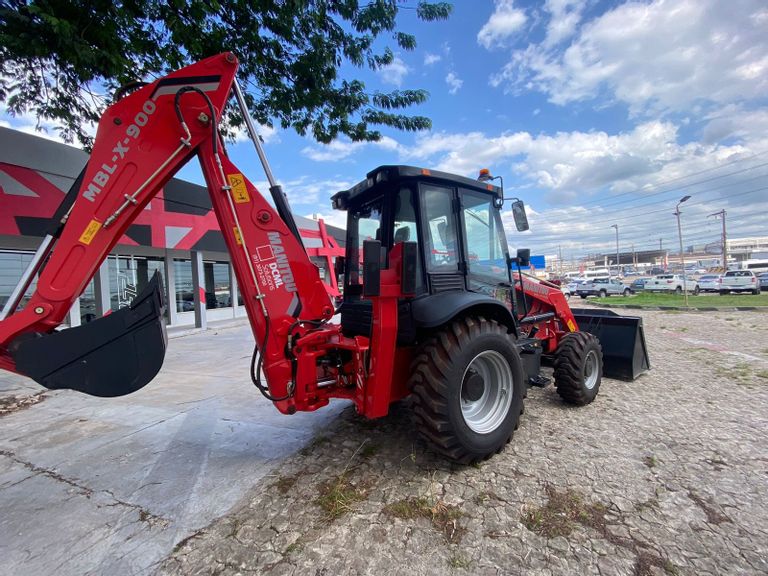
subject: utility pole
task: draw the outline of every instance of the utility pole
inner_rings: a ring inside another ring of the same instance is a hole
[[[617,276],[621,275],[620,274],[620,263],[619,240],[619,228],[617,224],[614,224],[610,227],[615,228],[616,232],[616,256]]]
[[[561,245],[558,245],[558,254],[559,272],[559,276],[562,277],[563,273],[562,251]]]
[[[726,272],[728,268],[727,267],[727,245],[726,222],[726,210],[722,209],[721,211],[708,215],[708,217],[716,217],[720,216],[722,219],[722,261],[723,271]]]
[[[685,306],[688,307],[688,299],[687,282],[684,257],[682,236],[679,206],[691,198],[691,195],[686,195],[676,204],[676,210],[674,214],[677,218],[680,247],[680,257],[682,268],[683,286],[685,301]]]

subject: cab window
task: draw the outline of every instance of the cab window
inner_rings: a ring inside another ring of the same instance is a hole
[[[504,282],[509,280],[506,250],[504,248],[506,241],[497,216],[497,212],[493,206],[493,199],[488,195],[464,191],[462,201],[462,217],[467,247],[467,264],[470,275],[482,276]]]
[[[459,260],[457,227],[452,210],[453,200],[453,192],[452,188],[430,185],[422,185],[423,206],[426,224],[425,235],[425,252],[428,270],[432,272],[457,272]]]

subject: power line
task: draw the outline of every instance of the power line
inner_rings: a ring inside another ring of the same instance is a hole
[[[756,158],[768,154],[768,150],[756,153],[750,157],[738,159],[721,165],[706,169],[686,174],[686,175],[673,178],[649,186],[646,190],[652,190],[682,180],[717,170],[743,162],[755,159]],[[633,190],[617,194],[611,198],[615,198],[631,194],[635,194],[643,190]],[[599,199],[582,202],[580,205],[591,204],[601,201]],[[695,183],[676,187],[676,189],[695,185]],[[709,181],[705,179],[703,182]],[[665,192],[658,192],[657,194]],[[742,172],[740,171],[733,174]]]

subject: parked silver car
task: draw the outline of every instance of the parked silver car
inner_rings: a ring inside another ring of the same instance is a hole
[[[768,290],[768,272],[765,272],[758,275],[758,279],[761,291],[762,290]]]

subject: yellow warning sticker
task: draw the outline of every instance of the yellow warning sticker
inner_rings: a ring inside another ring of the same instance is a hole
[[[242,239],[239,228],[235,225],[233,228],[235,240],[236,240],[237,245],[242,246]]]
[[[243,175],[239,173],[226,175],[232,190],[233,199],[237,203],[243,203],[250,202],[250,198]]]
[[[102,224],[95,220],[91,220],[79,239],[79,243],[80,242],[86,245],[90,245],[94,237],[100,228]]]
[[[573,321],[569,319],[568,318],[567,323],[568,327],[571,332],[575,332],[576,331],[576,327]]]

